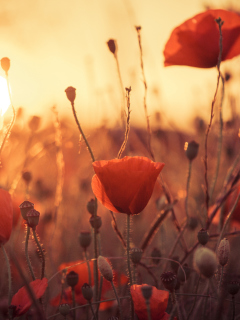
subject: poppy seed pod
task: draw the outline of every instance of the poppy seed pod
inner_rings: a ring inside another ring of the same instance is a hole
[[[29,210],[27,214],[26,213],[27,221],[28,226],[34,230],[35,230],[37,225],[38,225],[39,221],[40,213],[34,209],[30,209],[32,210]]]
[[[142,257],[143,251],[142,249],[138,248],[132,248],[130,253],[132,262],[135,264],[138,264],[140,261]]]
[[[97,211],[97,201],[96,203],[95,199],[91,199],[87,204],[87,208],[88,212],[92,215],[94,215],[95,211]]]
[[[114,55],[115,53],[117,48],[116,43],[116,41],[114,39],[110,39],[107,43],[109,49]]]
[[[174,290],[177,284],[177,279],[176,274],[172,273],[174,272],[169,271],[167,272],[165,272],[161,274],[161,280],[165,288],[171,292]]]
[[[232,295],[234,295],[238,293],[240,286],[239,287],[239,282],[237,281],[230,281],[227,286],[228,293]]]
[[[21,214],[24,220],[27,220],[27,213],[32,209],[34,209],[34,204],[29,201],[25,201],[21,204],[19,205],[21,206],[19,206]]]
[[[59,313],[64,316],[67,316],[70,312],[70,308],[69,304],[64,303],[64,304],[59,305]]]
[[[85,282],[81,288],[81,291],[84,298],[88,301],[90,301],[91,300],[93,296],[93,292],[92,287],[88,284],[86,283]]]
[[[79,235],[79,242],[81,247],[86,250],[86,248],[90,245],[92,237],[91,238],[91,233],[88,231],[81,231]]]
[[[229,242],[227,238],[223,238],[225,239],[222,239],[218,247],[217,251],[217,255],[219,262],[219,263],[221,266],[225,266],[227,263],[229,258],[230,250]]]
[[[101,226],[102,224],[102,220],[100,216],[96,216],[96,220],[93,215],[92,217],[91,215],[91,219],[90,217],[89,221],[93,229],[95,229],[95,224],[96,226],[97,232],[98,230]]]
[[[157,258],[161,258],[161,251],[157,248],[156,247],[154,248],[153,249],[151,253],[151,257],[153,258],[152,260],[153,264],[158,265],[160,261],[160,259],[155,259]]]
[[[190,161],[191,161],[197,157],[199,146],[199,144],[194,141],[192,141],[188,143],[185,143],[185,153],[187,157],[189,160]]]
[[[29,184],[31,182],[32,178],[32,176],[31,172],[27,171],[23,171],[25,172],[22,172],[22,179],[27,183],[25,184]]]
[[[142,294],[145,299],[145,300],[149,300],[151,298],[152,294],[152,286],[148,285],[143,285],[141,288]]]
[[[70,86],[66,89],[65,90],[68,100],[72,103],[74,103],[76,96],[76,88],[75,88],[71,86]]]
[[[209,234],[207,230],[202,228],[198,233],[198,235],[197,235],[199,243],[203,245],[207,244],[207,243],[209,239]]]
[[[99,256],[98,259],[98,267],[103,277],[107,280],[111,282],[113,281],[113,273],[112,268],[108,261],[102,256]]]
[[[68,285],[69,286],[73,288],[77,285],[79,279],[79,275],[74,271],[70,271],[67,275],[66,277],[66,281]]]
[[[218,263],[217,262],[217,258],[215,253],[211,250],[207,248],[203,247],[197,249],[194,255],[194,266],[197,271],[201,274],[207,278],[211,278],[214,274],[216,271]]]
[[[1,66],[2,68],[5,72],[7,75],[9,68],[10,70],[10,59],[6,57],[5,57],[1,59]]]

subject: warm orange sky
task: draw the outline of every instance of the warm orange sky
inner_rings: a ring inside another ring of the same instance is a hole
[[[203,70],[186,67],[163,67],[163,48],[173,28],[187,19],[203,10],[203,1],[197,0],[170,0],[166,1],[154,0],[94,0],[84,1],[80,0],[56,1],[31,0],[17,1],[13,0],[1,3],[0,29],[1,57],[8,56],[11,61],[11,68],[9,73],[13,97],[13,102],[15,107],[23,106],[31,116],[35,114],[41,115],[49,113],[49,109],[55,104],[58,109],[62,118],[66,113],[71,117],[71,108],[64,91],[69,85],[77,88],[76,108],[81,122],[87,125],[99,124],[103,119],[108,119],[111,125],[120,115],[121,93],[114,59],[107,47],[106,42],[111,38],[116,39],[118,44],[118,54],[124,87],[132,86],[131,104],[132,114],[132,123],[140,123],[145,125],[143,105],[143,89],[137,33],[134,27],[139,24],[142,28],[142,41],[145,72],[148,85],[148,108],[151,122],[155,111],[164,112],[169,120],[177,122],[180,127],[186,126],[191,116],[197,112],[207,115],[209,111],[209,100],[213,94],[215,88],[216,70]],[[210,3],[216,8],[223,8],[225,3],[232,2],[216,0]],[[0,75],[4,76],[2,69]]]

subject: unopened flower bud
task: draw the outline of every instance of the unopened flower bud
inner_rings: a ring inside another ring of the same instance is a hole
[[[32,116],[28,123],[29,129],[33,132],[37,131],[38,130],[40,125],[41,119],[39,116]]]
[[[83,297],[88,301],[90,301],[91,300],[93,296],[93,292],[92,288],[89,284],[85,283],[84,283],[81,289]]]
[[[98,259],[98,267],[103,277],[107,280],[111,282],[112,282],[113,278],[113,273],[112,268],[108,261],[102,256],[99,256]]]
[[[25,172],[22,172],[22,179],[27,183],[25,184],[29,184],[31,182],[32,178],[32,176],[31,172],[27,171],[23,171]]]
[[[194,141],[192,141],[188,143],[186,141],[185,145],[184,150],[185,148],[185,153],[188,159],[191,161],[197,157],[199,146],[199,144]]]
[[[82,248],[86,250],[86,248],[90,245],[92,237],[91,238],[91,233],[88,231],[81,231],[79,235],[79,242]]]
[[[1,66],[2,68],[5,72],[7,75],[9,68],[10,70],[10,59],[6,57],[5,57],[1,59]]]
[[[225,239],[222,239],[218,247],[217,251],[217,255],[219,262],[219,263],[221,266],[225,266],[227,263],[229,258],[230,250],[229,242],[227,238],[223,238]]]
[[[117,48],[116,45],[116,41],[114,39],[110,39],[107,43],[109,49],[114,55],[115,53]]]
[[[181,267],[179,266],[177,274],[177,277],[179,281],[184,282],[189,278],[191,271],[189,267],[188,268],[188,264],[185,264]]]
[[[34,208],[34,204],[29,201],[25,201],[21,204],[19,205],[21,206],[19,206],[21,214],[24,220],[27,220],[27,214],[30,210]]]
[[[91,199],[87,204],[87,208],[88,212],[92,215],[94,215],[95,211],[97,211],[96,205],[97,207],[97,201],[96,203],[95,199]]]
[[[63,304],[59,305],[59,313],[64,316],[67,316],[70,312],[70,308],[69,304]]]
[[[239,282],[237,281],[230,281],[227,286],[227,291],[228,289],[229,294],[234,295],[238,293],[240,286],[239,287]]]
[[[79,275],[75,272],[74,271],[70,271],[66,276],[66,281],[68,285],[69,286],[73,288],[77,285],[79,279]]]
[[[196,270],[207,278],[211,278],[214,274],[216,271],[218,263],[217,262],[217,258],[215,253],[211,250],[205,247],[202,247],[197,249],[194,255],[194,265]]]
[[[93,215],[92,217],[91,215],[91,219],[90,217],[89,221],[93,229],[95,229],[95,224],[96,226],[97,231],[101,226],[102,224],[102,220],[100,216],[96,216],[96,220]]]
[[[140,261],[142,257],[143,251],[142,249],[138,248],[132,248],[131,251],[131,259],[134,264],[138,264]]]
[[[66,89],[65,90],[68,100],[72,103],[74,103],[76,96],[76,88],[75,88],[71,86],[70,86]]]
[[[145,299],[145,300],[149,300],[151,298],[152,294],[152,286],[148,285],[143,285],[141,288],[142,294]]]
[[[209,234],[207,230],[202,228],[198,233],[198,235],[197,235],[199,243],[203,245],[207,244],[207,243],[209,239]]]
[[[155,259],[157,258],[161,258],[161,251],[157,248],[156,247],[154,248],[153,249],[151,253],[151,257],[153,258],[152,260],[153,264],[158,265],[160,261],[160,259]]]
[[[34,209],[31,209],[26,215],[27,219],[27,223],[29,227],[35,230],[37,225],[38,225],[40,216],[40,213]]]
[[[174,272],[169,271],[167,272],[162,273],[161,278],[161,280],[165,288],[171,292],[174,290],[177,284],[177,279],[176,274],[172,273]]]

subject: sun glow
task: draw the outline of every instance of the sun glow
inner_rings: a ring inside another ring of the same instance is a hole
[[[6,79],[1,76],[0,77],[0,116],[3,116],[4,114],[7,110],[10,104],[10,99],[8,91],[7,83]]]

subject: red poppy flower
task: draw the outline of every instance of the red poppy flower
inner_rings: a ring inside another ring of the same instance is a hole
[[[95,161],[93,164],[95,174],[92,179],[92,188],[93,192],[99,201],[107,208],[115,212],[130,214],[138,214],[145,208],[152,194],[155,183],[158,176],[164,166],[164,163],[154,162],[145,157],[129,157],[127,156],[122,159],[116,159],[108,161],[103,160],[101,161]]]
[[[76,286],[74,287],[75,291],[75,299],[78,304],[83,305],[87,303],[82,294],[81,289],[84,283],[88,283],[89,281],[87,263],[83,263],[82,259],[77,261],[75,261],[61,264],[58,269],[62,270],[73,265],[74,266],[66,270],[68,274],[71,270],[75,272],[79,275],[79,280]],[[50,302],[52,306],[59,306],[60,302],[65,303],[72,304],[72,295],[71,288],[67,288],[63,293],[62,300],[60,301],[61,297],[61,293],[56,296],[57,297],[52,298]],[[128,283],[128,279],[125,275],[121,274],[120,275],[114,271],[114,282],[120,286],[124,285]],[[112,287],[110,282],[104,279],[103,280],[102,293],[101,300],[104,300],[108,298],[105,294],[109,291],[112,291]],[[105,302],[100,304],[100,310],[105,310],[112,307],[114,305],[114,301]],[[94,267],[93,261],[89,261],[91,273],[92,284],[93,286],[94,277],[93,273]],[[99,276],[100,278],[100,271]]]
[[[176,65],[183,65],[201,68],[210,68],[216,66],[218,62],[219,50],[219,28],[215,20],[220,17],[224,22],[222,29],[222,33],[223,39],[222,43],[223,47],[222,56],[222,61],[230,59],[240,54],[240,16],[233,12],[218,9],[220,10],[208,10],[193,17],[174,29],[169,39],[166,44],[164,51],[164,55],[165,59],[164,64],[165,66]]]
[[[20,288],[18,292],[14,295],[11,302],[11,306],[17,307],[14,311],[14,317],[17,317],[27,312],[30,308],[32,304],[32,300],[29,296],[28,292],[25,286],[21,288]],[[38,279],[31,282],[30,281],[30,285],[37,299],[38,299],[43,296],[48,285],[48,280],[45,278],[41,279],[43,280]]]
[[[152,295],[150,299],[151,319],[154,320],[166,320],[170,317],[169,316],[165,311],[167,307],[168,303],[169,293],[168,291],[160,290],[159,291],[156,287],[152,287]],[[141,288],[147,284],[144,284],[140,285],[132,285],[130,289],[131,295],[133,300],[135,313],[136,313],[139,319],[140,320],[146,320],[149,318],[148,317],[145,298],[143,297]]]
[[[6,191],[2,189],[0,189],[0,244],[2,244],[6,243],[9,239],[11,234],[12,228],[13,219],[13,215],[12,200],[10,194]]]

